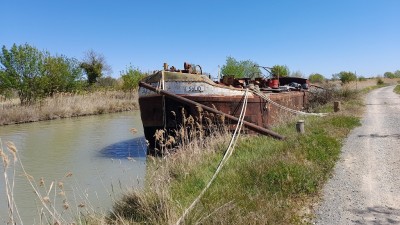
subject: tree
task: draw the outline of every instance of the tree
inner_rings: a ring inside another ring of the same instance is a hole
[[[394,75],[398,78],[400,78],[400,70],[396,70],[394,73]]]
[[[32,103],[39,98],[43,96],[43,91],[40,87],[41,85],[40,81],[43,70],[44,54],[34,47],[27,44],[17,46],[15,43],[9,51],[4,45],[0,54],[1,69],[5,72],[0,73],[0,82],[3,91],[17,91],[21,104],[28,104]]]
[[[252,78],[259,77],[261,73],[261,71],[259,67],[258,68],[258,64],[250,60],[246,60],[238,61],[234,58],[229,56],[226,60],[226,64],[222,66],[221,71],[222,74],[227,75],[232,75],[236,77],[237,78]]]
[[[4,95],[7,98],[11,96],[12,96],[12,90],[6,87],[7,86],[3,83],[1,78],[6,76],[5,71],[2,71],[4,70],[0,68],[0,95]]]
[[[68,58],[65,56],[57,56],[53,57],[49,56],[45,58],[44,68],[44,72],[42,80],[44,90],[46,95],[51,96],[57,92],[71,92],[76,90],[79,85],[80,80],[82,79],[83,73],[82,69],[80,66],[79,61],[73,58]]]
[[[276,77],[280,76],[278,77],[285,77],[289,75],[290,73],[289,68],[285,65],[276,65],[271,68],[271,72],[272,76]]]
[[[390,72],[385,72],[384,75],[385,78],[392,78],[390,79],[396,78],[396,75],[394,73]]]
[[[80,66],[85,72],[87,76],[88,83],[91,85],[95,83],[96,82],[98,78],[102,77],[104,73],[111,73],[111,68],[106,62],[105,58],[102,54],[94,52],[93,50],[88,50],[85,54],[83,61],[80,65]]]
[[[351,72],[347,72],[343,71],[339,73],[339,78],[342,82],[343,83],[347,83],[352,81],[356,81],[357,80],[357,76],[353,73]]]
[[[310,74],[308,79],[310,79],[308,80],[312,83],[320,83],[324,82],[325,78],[324,76],[318,73],[312,73],[314,74]]]
[[[131,65],[126,70],[121,73],[121,77],[123,81],[122,88],[123,91],[130,92],[137,88],[140,80],[144,78],[145,76],[145,74],[141,72],[138,68],[136,68]]]

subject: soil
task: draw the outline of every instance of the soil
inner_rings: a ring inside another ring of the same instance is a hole
[[[332,176],[326,184],[322,192],[322,200],[316,208],[313,224],[400,224],[400,96],[393,92],[395,85],[374,90],[366,96],[366,111],[362,120],[362,125],[352,131],[343,146],[341,157],[335,168]]]

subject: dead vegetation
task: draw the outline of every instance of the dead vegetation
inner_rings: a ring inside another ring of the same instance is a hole
[[[50,97],[46,98],[39,102],[32,105],[20,105],[18,101],[14,100],[5,100],[0,103],[1,112],[0,115],[0,125],[4,125],[39,121],[73,117],[91,115],[126,111],[138,109],[138,97],[136,92],[132,93],[127,93],[119,91],[101,91],[92,93],[80,94],[60,93]]]

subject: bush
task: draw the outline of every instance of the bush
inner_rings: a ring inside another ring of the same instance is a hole
[[[280,76],[278,77],[284,77],[289,76],[290,72],[289,68],[285,65],[276,65],[271,68],[271,72],[272,76],[276,77]]]
[[[325,77],[323,75],[316,73],[312,74],[308,77],[310,78],[308,78],[311,83],[321,83],[325,81]]]
[[[122,86],[122,90],[126,92],[131,91],[137,88],[140,81],[141,80],[145,77],[145,74],[140,71],[139,69],[132,66],[130,66],[125,70],[127,71],[122,71],[121,76],[123,82]]]
[[[324,89],[319,89],[309,93],[311,93],[308,104],[308,110],[311,111],[316,108],[322,105],[324,105],[330,102],[337,101],[348,101],[352,99],[354,99],[358,97],[360,93],[360,91],[354,89],[346,88],[338,88],[336,85],[332,84],[325,84],[323,85]]]
[[[400,94],[400,85],[397,85],[394,90],[395,93]]]
[[[232,75],[236,77],[237,78],[250,78],[259,77],[261,73],[260,69],[258,66],[258,64],[250,60],[243,60],[239,61],[232,57],[227,57],[226,62],[226,64],[222,66],[221,70],[222,74],[227,75]]]
[[[377,85],[383,85],[384,83],[384,81],[380,78],[378,78],[377,81]]]
[[[350,72],[347,72],[343,71],[339,73],[339,78],[342,82],[343,83],[347,83],[352,81],[356,81],[357,77],[354,73]]]

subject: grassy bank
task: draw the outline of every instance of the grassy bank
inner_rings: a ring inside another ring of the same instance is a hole
[[[33,105],[20,105],[18,101],[14,100],[5,100],[0,103],[1,112],[0,115],[0,125],[31,122],[46,120],[98,114],[117,112],[126,111],[138,108],[137,92],[127,93],[120,91],[103,91],[84,94],[56,94],[55,96],[46,98],[39,102]]]
[[[308,117],[300,119],[305,119],[306,129],[305,134],[298,134],[295,130],[295,121],[300,118],[293,118],[292,122],[275,127],[274,130],[287,137],[285,141],[280,141],[262,136],[242,136],[232,156],[215,181],[185,219],[185,224],[290,224],[307,223],[308,219],[312,216],[310,208],[323,184],[329,176],[339,156],[342,142],[347,135],[352,129],[360,124],[358,115],[362,113],[363,102],[359,91],[349,90],[344,90],[334,97],[342,100],[342,111],[338,113],[332,113],[325,117]],[[137,190],[127,194],[115,204],[114,209],[104,220],[110,223],[123,224],[149,223],[154,224],[175,224],[184,211],[200,193],[212,176],[226,149],[229,138],[225,133],[205,140],[197,140],[197,147],[181,150],[163,158],[152,158],[148,159],[147,186],[142,190]],[[319,107],[319,111],[330,112],[332,107],[330,103],[325,106]]]
[[[313,201],[317,198],[320,189],[328,177],[339,156],[342,142],[352,128],[358,125],[363,105],[362,92],[350,89],[343,89],[330,95],[331,100],[342,100],[342,112],[332,113],[334,105],[330,102],[323,106],[316,106],[317,112],[330,112],[331,114],[325,117],[288,118],[287,123],[274,127],[275,131],[287,137],[286,141],[278,141],[264,136],[241,136],[234,153],[215,181],[198,203],[185,219],[185,224],[290,224],[307,223],[312,216],[311,209]],[[149,157],[147,162],[146,183],[145,188],[127,193],[115,202],[113,210],[107,214],[91,211],[73,214],[78,224],[175,224],[185,210],[200,193],[212,176],[228,145],[230,134],[215,132],[212,137],[194,139],[174,153],[161,158]],[[299,119],[305,119],[305,134],[298,134],[295,130],[295,122]],[[95,101],[96,96],[89,101]]]

